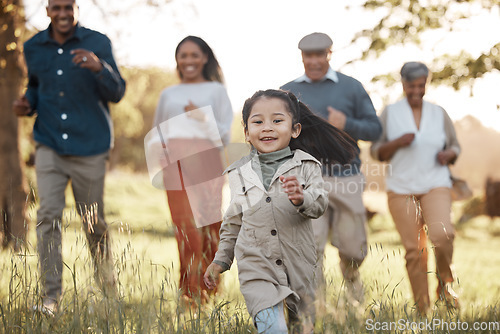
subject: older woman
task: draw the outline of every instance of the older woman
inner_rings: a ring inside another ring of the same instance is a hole
[[[448,307],[459,308],[458,298],[451,285],[454,279],[451,267],[453,251],[454,229],[450,218],[451,204],[450,189],[452,185],[448,165],[454,163],[460,152],[460,148],[451,119],[442,107],[423,100],[429,73],[428,68],[421,62],[407,62],[401,69],[402,84],[405,98],[386,107],[380,117],[384,132],[379,140],[371,146],[371,154],[376,159],[390,162],[391,166],[390,172],[386,177],[386,185],[388,197],[388,206],[406,251],[406,265],[417,308],[420,313],[425,313],[430,305],[427,276],[427,236],[431,240],[436,258],[436,267],[435,274],[438,280],[437,299],[445,302]]]

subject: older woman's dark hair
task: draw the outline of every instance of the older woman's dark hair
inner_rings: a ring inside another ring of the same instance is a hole
[[[212,50],[208,44],[204,40],[199,37],[195,36],[186,36],[177,46],[175,52],[175,56],[177,57],[180,47],[184,42],[189,41],[194,43],[199,46],[202,52],[207,56],[208,60],[203,69],[203,76],[206,80],[211,81],[216,81],[224,84],[224,77],[220,66]],[[182,79],[182,72],[178,71],[180,79]]]
[[[401,74],[401,78],[403,81],[410,82],[421,77],[426,77],[426,79],[429,75],[429,71],[426,65],[420,62],[407,62],[402,66],[400,74]]]
[[[292,126],[300,122],[302,129],[300,135],[296,138],[292,138],[289,145],[290,149],[300,149],[310,154],[320,161],[325,165],[334,165],[339,164],[344,165],[350,163],[355,156],[356,152],[356,143],[348,134],[343,131],[338,129],[322,118],[316,115],[302,102],[291,92],[280,90],[269,89],[257,91],[254,95],[246,100],[242,110],[242,114],[244,129],[248,130],[248,120],[252,109],[254,105],[258,100],[268,98],[276,98],[282,100],[287,110],[292,115]]]

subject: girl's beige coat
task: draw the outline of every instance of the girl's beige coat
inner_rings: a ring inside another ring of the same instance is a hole
[[[249,313],[254,317],[259,311],[275,305],[286,298],[287,307],[303,316],[314,316],[316,249],[310,218],[317,218],[323,214],[327,206],[327,193],[324,188],[320,164],[314,157],[300,150],[296,150],[293,157],[287,161],[278,169],[271,182],[269,190],[265,190],[260,178],[251,166],[251,159],[258,159],[257,155],[245,157],[232,165],[227,169],[231,194],[231,203],[224,216],[219,247],[215,260],[231,265],[236,256],[241,291],[245,299]],[[290,202],[279,179],[280,175],[289,176],[295,175],[304,189],[304,203],[297,207]]]

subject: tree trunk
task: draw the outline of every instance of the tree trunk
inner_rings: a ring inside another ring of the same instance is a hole
[[[14,100],[20,97],[23,79],[23,64],[19,41],[19,37],[23,22],[22,0],[0,0],[1,5],[0,10],[0,116],[2,120],[0,124],[0,148],[2,155],[0,162],[0,230],[3,248],[12,243],[17,250],[25,240],[27,228],[27,222],[25,218],[26,198],[26,189],[24,175],[19,152],[18,129],[18,121],[12,107]]]

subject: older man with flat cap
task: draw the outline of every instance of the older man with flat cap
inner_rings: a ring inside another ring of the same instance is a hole
[[[305,74],[281,87],[295,94],[317,114],[325,118],[333,125],[349,134],[353,139],[371,141],[377,140],[382,130],[371,100],[361,83],[353,78],[333,70],[329,64],[332,53],[331,48],[333,43],[330,37],[323,33],[315,32],[302,38],[298,45],[302,53]],[[312,223],[316,238],[318,254],[318,293],[322,295],[321,299],[324,303],[325,280],[323,274],[323,261],[325,246],[328,241],[339,249],[340,265],[346,289],[346,299],[355,306],[363,301],[364,292],[358,269],[367,254],[366,221],[366,212],[362,198],[365,181],[360,169],[359,147],[358,154],[349,166],[338,166],[332,161],[323,161],[323,176],[329,192],[329,207],[323,216]]]

